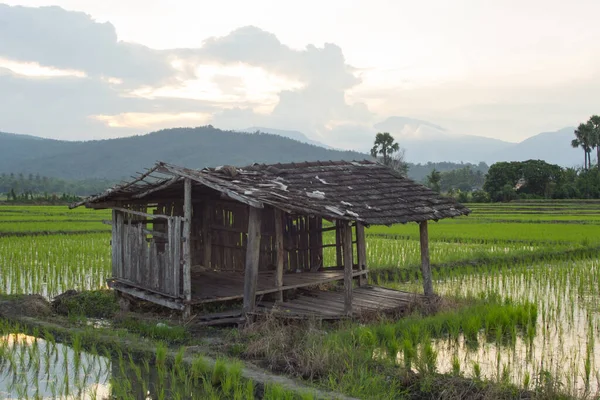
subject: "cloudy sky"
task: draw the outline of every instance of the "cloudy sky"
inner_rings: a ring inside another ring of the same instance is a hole
[[[406,1],[402,0],[285,1],[257,0],[252,1],[64,0],[25,0],[0,3],[0,130],[71,140],[96,139],[146,133],[162,127],[210,125],[234,130],[257,126],[302,131],[317,140],[339,147],[360,148],[371,139],[373,125],[391,116],[416,118],[440,125],[455,133],[481,135],[515,142],[538,133],[575,125],[600,111],[600,23],[600,1],[594,0],[451,0]]]

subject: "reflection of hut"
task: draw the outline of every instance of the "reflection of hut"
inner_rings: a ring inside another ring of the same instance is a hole
[[[118,291],[189,313],[190,307],[197,304],[243,299],[243,312],[255,311],[257,295],[272,294],[276,303],[295,311],[330,316],[348,315],[372,307],[392,308],[406,304],[408,294],[368,285],[364,226],[414,222],[420,223],[423,280],[425,295],[433,294],[428,248],[427,221],[468,214],[469,210],[452,199],[443,197],[380,164],[368,161],[354,162],[341,161],[249,166],[244,168],[227,167],[193,170],[160,162],[132,181],[117,186],[72,206],[112,209],[112,254],[113,276],[109,285]],[[312,297],[282,302],[286,291],[334,281],[344,281],[344,292],[314,292]],[[261,305],[273,305],[265,300]]]

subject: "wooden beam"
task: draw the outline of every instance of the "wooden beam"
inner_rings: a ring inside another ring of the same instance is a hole
[[[169,219],[170,217],[165,215],[151,214],[146,213],[132,210],[126,208],[118,207],[111,207],[112,209],[126,213],[132,214],[133,215],[142,216],[147,218],[156,219]]]
[[[427,296],[433,296],[434,294],[433,286],[432,281],[432,274],[430,264],[429,250],[428,243],[428,228],[427,221],[424,221],[419,224],[420,230],[420,239],[421,261],[421,269],[423,281],[424,293]]]
[[[207,199],[203,205],[202,224],[203,246],[203,266],[208,269],[212,268],[211,267],[212,253],[212,234],[211,230],[212,220],[212,209],[211,205]]]
[[[246,313],[254,311],[256,299],[256,293],[260,252],[261,232],[261,218],[262,214],[261,210],[253,207],[249,207],[248,228],[247,248],[246,253],[244,287],[243,312]]]
[[[344,278],[344,312],[347,316],[351,316],[353,311],[352,309],[353,269],[352,229],[349,223],[345,221],[341,221],[341,236],[343,240]]]
[[[275,242],[276,260],[276,264],[275,285],[279,288],[283,286],[284,253],[285,252],[284,247],[283,224],[283,212],[278,209],[274,209],[275,217]],[[278,291],[276,296],[276,300],[283,301],[283,295],[282,291]]]
[[[154,294],[145,290],[138,289],[119,285],[114,285],[113,289],[147,301],[164,306],[169,308],[184,311],[185,305],[175,300],[172,300],[162,296]]]
[[[157,191],[167,188],[174,184],[180,179],[179,176],[175,176],[164,183],[158,186],[156,186],[148,190],[141,193],[137,194],[132,197],[134,199],[139,199]]]
[[[184,181],[184,211],[183,234],[183,293],[185,301],[191,301],[191,242],[190,238],[191,234],[192,208],[192,181],[187,177]],[[189,317],[190,311],[190,307],[186,306],[184,313],[184,318]]]
[[[358,267],[359,271],[366,270],[367,266],[366,267],[367,261],[366,248],[365,233],[364,224],[358,221],[355,226],[356,234],[357,255],[358,259]],[[366,275],[360,275],[359,280],[359,286],[363,286],[367,284],[368,280]]]

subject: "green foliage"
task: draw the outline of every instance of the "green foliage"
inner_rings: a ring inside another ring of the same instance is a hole
[[[440,192],[440,183],[442,176],[440,172],[435,169],[433,169],[429,175],[427,177],[427,184],[432,190],[436,192]]]
[[[400,150],[399,144],[395,142],[395,140],[391,134],[387,132],[377,133],[375,139],[373,148],[371,150],[371,156],[376,158],[381,155],[384,165],[390,166],[392,159],[392,155]]]
[[[492,201],[508,201],[517,199],[548,198],[562,199],[573,198],[600,198],[600,176],[597,170],[583,170],[579,171],[569,168],[564,169],[557,165],[552,165],[540,160],[529,160],[522,162],[500,162],[492,165],[489,170],[483,187]]]
[[[441,172],[440,187],[441,191],[445,192],[453,190],[459,190],[462,192],[468,192],[482,188],[485,180],[485,174],[479,169],[475,169],[470,165],[465,166],[465,167],[449,171]]]
[[[26,177],[23,173],[4,172],[0,174],[0,193],[4,193],[7,202],[32,203],[45,203],[52,204],[72,202],[79,199],[79,196],[88,195],[101,192],[115,182],[103,179],[66,180],[29,173]]]

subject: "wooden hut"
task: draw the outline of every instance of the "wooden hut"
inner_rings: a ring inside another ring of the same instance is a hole
[[[188,313],[192,306],[204,303],[243,299],[243,314],[257,310],[257,296],[261,307],[277,304],[291,312],[321,315],[327,317],[348,316],[365,309],[399,306],[407,301],[408,294],[367,285],[365,226],[414,222],[419,223],[424,294],[430,296],[434,294],[429,260],[427,221],[469,214],[469,209],[451,199],[444,197],[380,164],[370,161],[348,162],[329,161],[269,165],[257,164],[241,168],[227,166],[194,170],[160,162],[134,179],[72,205],[100,209],[112,209],[112,273],[109,286],[120,292]],[[344,290],[313,293],[301,301],[287,298],[287,291],[342,280]]]

